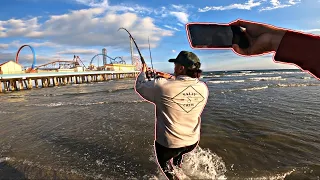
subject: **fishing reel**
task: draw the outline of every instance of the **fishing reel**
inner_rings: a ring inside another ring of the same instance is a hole
[[[150,68],[149,67],[145,73],[148,80],[151,81],[152,77],[154,80],[156,77],[156,73]]]

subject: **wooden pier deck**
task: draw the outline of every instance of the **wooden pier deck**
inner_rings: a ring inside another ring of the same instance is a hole
[[[13,74],[0,74],[0,93],[11,91],[17,91],[35,88],[42,88],[72,84],[78,84],[94,82],[105,81],[113,79],[135,78],[139,73],[139,71],[87,71],[83,72],[59,72],[37,73]]]

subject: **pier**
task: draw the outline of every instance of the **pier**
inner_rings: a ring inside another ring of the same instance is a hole
[[[70,84],[78,84],[104,81],[116,79],[135,78],[139,73],[139,71],[85,71],[83,72],[58,72],[36,73],[10,74],[0,74],[0,93],[11,91],[18,91],[36,88],[44,88],[58,86],[62,86]]]

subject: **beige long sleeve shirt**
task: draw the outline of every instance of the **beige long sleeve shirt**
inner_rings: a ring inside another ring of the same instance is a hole
[[[188,76],[179,76],[174,80],[160,78],[150,81],[146,80],[145,73],[140,73],[136,81],[135,90],[145,99],[155,104],[156,106],[156,141],[163,146],[170,148],[177,148],[192,145],[199,141],[200,135],[201,118],[200,116],[206,104],[209,94],[208,89],[205,83],[200,81],[196,78],[192,78]]]

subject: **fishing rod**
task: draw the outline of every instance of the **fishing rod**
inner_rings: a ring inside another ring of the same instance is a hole
[[[150,47],[149,37],[148,35],[148,39],[149,49],[150,57],[152,69],[153,71],[154,67],[153,69],[152,57]]]
[[[121,29],[125,30],[129,35],[129,36],[133,41],[138,51],[141,61],[142,64],[146,64],[144,59],[141,53],[139,48],[136,43],[133,37],[129,31],[125,28],[122,27],[117,30],[119,31]]]
[[[155,78],[156,77],[155,73],[156,74],[154,69],[153,66],[152,58],[150,46],[149,35],[148,37],[149,51],[150,55],[151,65],[152,69],[151,78]]]
[[[146,65],[145,61],[136,42],[130,32],[125,28],[122,27],[117,30],[119,31],[121,29],[125,30],[129,35],[129,36],[133,41],[139,54],[140,58],[142,64]],[[148,69],[146,72],[143,73],[145,73],[147,78],[150,80],[151,80],[152,74],[151,72],[151,77],[149,73],[148,74]],[[149,51],[150,49],[150,42],[149,44]],[[151,56],[151,50],[150,52],[150,58]],[[153,65],[152,64],[152,69],[153,69]],[[148,40],[149,42],[149,38],[148,36]],[[152,63],[152,61],[150,62]]]

